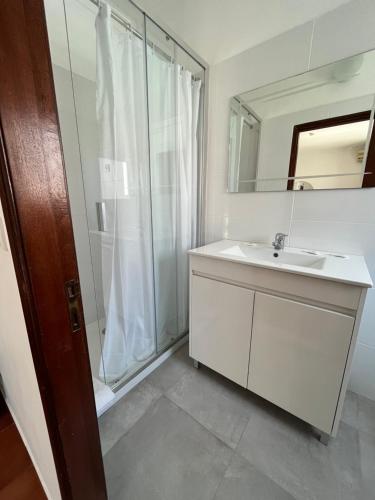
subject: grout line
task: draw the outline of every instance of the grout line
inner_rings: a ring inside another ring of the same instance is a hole
[[[128,435],[133,428],[142,420],[145,416],[158,402],[164,395],[165,394],[160,393],[160,395],[153,400],[150,404],[139,417],[126,431],[121,434],[118,438],[104,454],[102,451],[102,456],[103,458],[118,444],[120,440],[122,440],[124,436]],[[106,414],[108,418],[108,416],[110,412]],[[110,410],[115,407],[114,405]],[[100,427],[99,429],[99,435],[100,433]],[[154,386],[151,387],[155,388]]]
[[[144,380],[154,371],[160,366],[184,345],[188,342],[188,334],[182,335],[182,337],[160,354],[155,355],[149,363],[139,369],[139,371],[127,381],[121,383],[121,387],[114,392],[115,396],[112,400],[97,412],[97,416],[98,418],[108,411],[113,406]]]
[[[97,418],[99,422],[101,418],[105,418],[105,415],[109,416],[113,410],[114,412],[117,405],[129,395],[130,396],[131,392],[135,390],[141,386],[139,385],[146,383],[153,389],[160,392],[159,396],[155,398],[139,417],[126,431],[122,433],[105,453],[101,453],[103,457],[107,455],[122,438],[129,433],[138,422],[154,407],[161,398],[165,398],[172,402],[177,406],[179,406],[167,397],[166,392],[158,387],[148,380],[151,376],[155,370],[150,373],[119,399],[104,413]],[[175,351],[160,365],[157,368],[161,367],[167,360],[177,353],[179,349],[183,347],[185,343],[184,343]],[[186,370],[179,379],[179,381],[186,372]],[[176,385],[175,383],[170,389]],[[181,409],[186,413],[186,411],[179,407]]]
[[[216,500],[214,499],[217,498],[217,494],[225,478],[225,475],[231,465],[236,454],[236,453],[234,449],[229,460],[227,466],[223,472],[221,477],[216,488],[212,497],[212,500]]]
[[[295,196],[295,191],[293,191],[292,198],[292,204],[290,218],[288,232],[288,239],[289,247],[291,246],[292,234],[292,226],[294,214]]]
[[[240,440],[248,424],[248,422],[250,418],[250,415],[248,418],[245,426],[238,441],[233,448],[232,446],[231,446],[220,437],[212,430],[207,427],[198,420],[197,420],[195,416],[190,413],[189,411],[182,407],[175,401],[166,393],[164,393],[163,396],[180,409],[191,418],[218,440],[228,448],[231,450],[235,451],[236,450]]]
[[[375,227],[375,223],[371,222],[360,222],[356,221],[338,220],[320,219],[319,217],[318,219],[312,218],[297,218],[299,217],[295,218],[295,222],[308,222],[306,223],[317,222],[327,224],[332,224],[361,225]]]
[[[174,406],[185,413],[188,417],[195,421],[201,427],[210,434],[222,444],[228,448],[228,449],[233,450],[230,446],[226,443],[211,430],[209,429],[199,421],[187,410],[179,405],[177,402],[170,398],[167,394],[163,394],[163,397],[166,399]]]

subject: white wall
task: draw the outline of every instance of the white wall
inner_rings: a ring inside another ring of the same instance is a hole
[[[29,343],[13,262],[9,247],[1,204],[0,205],[0,267],[1,271],[0,284],[0,371],[3,383],[4,393],[7,404],[33,461],[34,465],[49,499],[57,500],[61,498],[55,466],[46,423]]]
[[[309,147],[301,148],[298,152],[296,171],[297,176],[308,176],[322,175],[323,170],[325,174],[331,174],[332,177],[309,178],[304,179],[312,185],[313,189],[357,188],[362,187],[363,175],[354,175],[334,177],[337,173],[348,173],[358,172],[362,165],[357,159],[356,155],[359,149],[363,150],[363,147],[351,144],[345,147],[327,148]]]
[[[210,74],[208,156],[206,221],[206,241],[214,241],[224,237],[243,240],[270,241],[277,231],[290,233],[290,245],[364,254],[375,282],[375,189],[359,190],[233,194],[226,193],[229,102],[231,97],[249,90],[317,67],[357,53],[375,48],[375,32],[373,26],[375,15],[375,2],[371,0],[354,0],[311,22],[307,23],[212,67]],[[367,298],[350,381],[351,389],[375,400],[375,290],[370,290]]]

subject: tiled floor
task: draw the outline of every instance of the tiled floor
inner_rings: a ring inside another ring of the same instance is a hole
[[[185,345],[99,420],[108,491],[110,500],[365,500],[375,500],[375,403],[348,392],[341,426],[337,438],[326,447],[317,440],[309,426],[204,367],[194,370]]]

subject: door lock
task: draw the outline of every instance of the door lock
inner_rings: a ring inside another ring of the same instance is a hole
[[[76,278],[65,283],[65,290],[68,306],[71,328],[73,333],[79,332],[81,329],[81,317],[79,300],[81,294],[79,282]]]

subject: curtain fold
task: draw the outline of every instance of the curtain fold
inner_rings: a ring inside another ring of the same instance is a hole
[[[99,168],[102,200],[105,204],[105,231],[102,235],[102,273],[106,320],[106,330],[103,349],[103,367],[99,375],[108,383],[120,379],[132,365],[148,358],[155,350],[155,331],[154,316],[152,242],[147,120],[144,51],[143,41],[111,20],[111,8],[106,4],[101,4],[96,20],[97,44],[97,117],[99,126],[100,146]]]
[[[158,342],[162,344],[168,343],[168,338],[178,336],[188,330],[188,283],[189,279],[187,251],[196,245],[197,195],[198,163],[197,130],[198,124],[201,80],[194,81],[191,72],[182,68],[179,64],[168,61],[150,47],[148,53],[151,165],[155,272]]]
[[[183,69],[180,65],[176,65],[176,129],[177,133],[176,150],[177,182],[177,227],[176,234],[177,278],[178,318],[178,331],[180,335],[188,330],[189,306],[189,264],[187,251],[196,245],[197,195],[197,169],[198,165],[197,146],[197,130],[199,109],[200,81],[194,81],[190,72]]]
[[[150,139],[150,162],[152,193],[155,291],[158,346],[167,345],[168,337],[177,335],[176,259],[176,170],[175,153],[176,145],[175,127],[176,107],[174,85],[174,65],[161,58],[152,48],[148,47],[147,52],[148,75],[149,115]]]
[[[201,82],[193,79],[191,73],[175,63],[167,61],[151,49],[147,48],[148,78],[146,82],[144,41],[111,20],[111,8],[102,2],[96,20],[97,44],[97,117],[99,126],[100,146],[99,170],[102,201],[105,208],[102,242],[102,279],[106,318],[106,326],[100,375],[108,383],[121,379],[134,364],[148,358],[156,349],[155,340],[157,331],[159,349],[168,344],[170,339],[188,331],[188,250],[196,245],[197,191],[198,168],[197,133]]]

